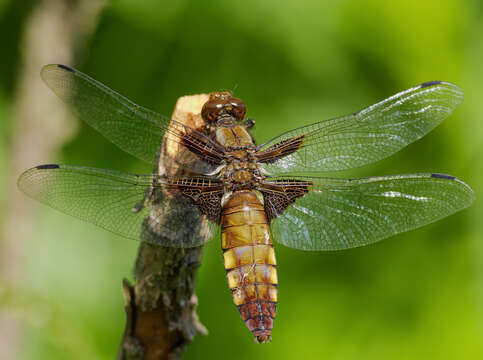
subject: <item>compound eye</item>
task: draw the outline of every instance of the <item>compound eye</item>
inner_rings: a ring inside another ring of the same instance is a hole
[[[232,98],[230,102],[230,104],[232,107],[232,112],[233,116],[240,120],[244,119],[244,118],[246,114],[246,107],[245,103],[238,99],[234,98]]]
[[[219,114],[223,109],[224,108],[224,104],[220,102],[221,101],[214,99],[216,100],[210,100],[205,103],[202,109],[201,115],[205,121],[210,122],[210,123],[215,121]]]

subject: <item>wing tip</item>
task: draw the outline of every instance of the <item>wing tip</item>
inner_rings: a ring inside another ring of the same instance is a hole
[[[58,72],[59,70],[66,71],[73,74],[76,73],[76,70],[66,65],[60,64],[49,64],[43,66],[40,72],[41,77],[48,85],[49,83],[49,78],[48,74],[51,72]]]
[[[437,80],[432,80],[434,81],[429,81],[422,83],[415,88],[421,88],[419,89],[435,86],[439,86],[437,85],[443,86],[450,87],[457,90],[462,93],[462,91],[460,87],[450,82]]]
[[[21,190],[26,194],[30,196],[31,196],[27,187],[26,186],[32,177],[34,177],[39,174],[39,170],[49,170],[56,169],[60,168],[60,165],[54,164],[45,164],[43,165],[39,165],[29,169],[25,171],[21,174],[17,180],[17,187]]]
[[[41,72],[59,68],[66,71],[73,73],[77,72],[76,71],[75,69],[70,67],[66,65],[60,64],[48,64],[43,66]]]
[[[437,80],[433,80],[435,81],[430,81],[422,83],[422,84],[418,87],[423,88],[431,86],[438,85],[444,82]]]
[[[463,93],[462,89],[458,86],[450,82],[442,81],[438,80],[434,80],[432,81],[428,81],[423,83],[416,87],[420,89],[431,87],[434,86],[444,86],[450,88],[458,93],[459,93],[462,97]]]
[[[450,82],[436,80],[432,81],[425,82],[414,88],[417,90],[422,89],[433,88],[439,92],[443,91],[444,94],[448,97],[447,100],[449,109],[453,110],[462,102],[464,97],[464,93],[462,89],[458,86]]]
[[[60,168],[60,166],[56,164],[45,164],[43,165],[39,165],[34,168],[38,170],[55,169]]]
[[[75,73],[75,69],[72,68],[66,65],[60,64],[56,64],[57,67],[70,72]]]
[[[433,178],[445,179],[450,180],[456,180],[456,177],[449,175],[437,173],[432,173],[431,176]]]
[[[454,181],[463,186],[463,187],[466,191],[468,195],[468,201],[464,207],[467,207],[471,205],[475,199],[475,195],[474,191],[470,186],[460,179],[454,176],[449,175],[445,174],[435,173],[431,173],[431,178],[435,178],[440,179]]]

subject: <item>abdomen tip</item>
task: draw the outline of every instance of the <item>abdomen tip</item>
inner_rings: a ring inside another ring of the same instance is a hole
[[[254,340],[258,343],[265,343],[270,342],[272,341],[271,336],[270,334],[261,334],[263,335],[256,336]]]

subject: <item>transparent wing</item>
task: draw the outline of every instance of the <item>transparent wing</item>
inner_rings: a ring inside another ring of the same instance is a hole
[[[190,180],[182,179],[168,182],[159,176],[151,175],[137,175],[101,169],[63,165],[42,165],[28,170],[21,175],[18,181],[19,188],[29,196],[53,208],[77,218],[94,224],[124,237],[136,240],[141,240],[165,246],[184,247],[198,246],[211,239],[211,234],[205,231],[204,239],[194,235],[201,231],[200,225],[202,216],[196,207],[184,196],[172,196],[168,203],[163,188],[176,188],[177,184],[185,182],[187,186],[195,187],[197,181],[195,177]],[[150,206],[155,202],[160,210],[153,216]],[[149,200],[148,194],[156,193],[156,197]],[[149,221],[149,227],[142,225]],[[149,229],[156,229],[155,235]],[[185,241],[180,244],[180,238]]]
[[[453,111],[462,101],[464,92],[456,86],[447,82],[431,81],[404,91],[356,113],[324,121],[289,131],[261,145],[258,149],[257,156],[261,159],[266,158],[264,168],[272,175],[293,173],[338,171],[362,166],[382,159],[394,153],[428,133]]]
[[[279,216],[272,221],[272,231],[275,240],[287,246],[303,250],[338,250],[366,245],[399,233],[420,227],[450,215],[469,206],[475,198],[472,189],[462,181],[449,175],[433,174],[414,174],[354,179],[355,180],[304,177],[292,178],[280,177],[272,180],[287,187],[294,186],[300,187],[303,180],[311,191],[298,199]]]
[[[177,141],[183,143],[187,131],[193,136],[214,148],[218,148],[218,145],[197,131],[184,125],[138,105],[104,85],[79,71],[63,65],[52,64],[44,66],[41,72],[41,76],[44,81],[63,101],[67,103],[78,116],[112,142],[125,151],[149,163],[155,163],[156,157],[166,131],[170,133],[172,141]],[[195,163],[190,158],[191,163],[182,164],[190,170],[198,172],[212,171],[213,167],[203,165],[199,158]]]

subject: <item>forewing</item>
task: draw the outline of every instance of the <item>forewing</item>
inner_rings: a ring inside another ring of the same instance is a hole
[[[167,180],[157,175],[137,175],[108,170],[66,165],[42,165],[28,170],[21,175],[18,181],[19,188],[29,196],[60,211],[130,239],[141,240],[165,246],[184,247],[192,247],[201,245],[212,237],[209,231],[200,229],[202,215],[191,200],[178,191],[180,183],[187,187],[194,187],[193,179]],[[171,190],[173,193],[168,200],[165,190]],[[151,207],[156,206],[157,211],[153,213]],[[204,238],[195,235],[204,232]],[[150,226],[142,225],[148,221]],[[155,229],[154,235],[149,229]]]
[[[186,145],[186,140],[190,140],[189,144],[200,146],[206,150],[210,149],[216,153],[218,145],[196,130],[136,104],[99,82],[79,71],[63,65],[50,64],[44,67],[41,73],[42,78],[45,82],[61,99],[65,101],[78,116],[112,142],[125,151],[149,163],[155,163],[156,157],[166,131],[170,133],[170,140]],[[213,171],[211,166],[203,166],[203,161],[190,159],[190,163],[183,164],[186,168],[196,172]],[[187,132],[190,136],[186,137]]]
[[[275,240],[287,246],[303,250],[338,250],[366,245],[399,233],[420,227],[450,215],[469,206],[475,198],[472,189],[462,181],[449,175],[433,174],[414,174],[379,177],[373,177],[349,180],[343,179],[313,178],[302,177],[289,179],[281,177],[270,181],[276,181],[278,186],[286,182],[286,187],[295,186],[300,188],[303,181],[309,189],[308,193],[300,197],[279,216],[272,221],[272,231]]]
[[[432,81],[406,90],[356,113],[324,121],[289,131],[261,145],[256,155],[264,164],[265,171],[273,175],[295,173],[338,171],[362,166],[382,159],[394,153],[428,133],[453,111],[463,100],[463,91],[449,82]]]

